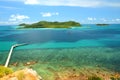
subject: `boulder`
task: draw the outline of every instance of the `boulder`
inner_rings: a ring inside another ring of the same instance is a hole
[[[5,76],[1,78],[0,79],[1,80],[42,80],[42,78],[38,75],[36,71],[32,69],[26,68],[27,69],[20,70],[13,73]]]

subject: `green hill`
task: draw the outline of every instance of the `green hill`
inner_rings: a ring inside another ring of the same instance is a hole
[[[81,26],[80,23],[74,21],[60,22],[51,22],[46,21],[42,21],[35,23],[31,24],[27,24],[23,23],[18,25],[23,27],[19,27],[22,28],[71,28],[72,26],[76,27],[80,27]]]

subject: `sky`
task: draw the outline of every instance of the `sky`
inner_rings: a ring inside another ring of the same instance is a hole
[[[103,23],[107,23],[111,24],[115,23],[116,24],[120,24],[120,0],[0,0],[0,25],[10,25],[24,23],[34,23],[40,21],[61,21],[59,22],[68,21],[76,21],[81,23],[82,24],[90,24]]]

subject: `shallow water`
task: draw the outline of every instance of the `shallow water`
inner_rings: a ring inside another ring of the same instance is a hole
[[[41,64],[46,64],[44,63],[49,64],[53,66],[58,66],[56,65],[66,67],[68,66],[71,67],[78,67],[87,66],[91,66],[95,67],[98,66],[102,68],[110,69],[112,71],[120,71],[120,67],[119,69],[120,63],[119,65],[120,59],[120,48],[116,47],[118,48],[114,48],[98,47],[94,47],[88,48],[90,47],[83,47],[85,48],[81,47],[83,48],[69,48],[65,49],[67,48],[51,49],[35,49],[19,50],[14,50],[10,63],[11,64],[16,62],[21,63],[21,62],[24,63],[31,61],[37,61]],[[5,63],[5,59],[7,56],[6,54],[9,52],[5,51],[4,52],[0,52],[0,64],[4,64]]]

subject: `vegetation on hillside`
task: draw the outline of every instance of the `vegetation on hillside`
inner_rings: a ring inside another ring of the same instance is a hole
[[[80,23],[74,21],[60,22],[51,22],[45,21],[41,21],[36,23],[31,24],[27,24],[23,23],[18,25],[23,27],[20,28],[69,28],[73,26],[77,27],[80,26],[81,26]]]
[[[12,69],[2,66],[0,66],[0,78],[4,76],[12,73],[13,72]]]
[[[96,76],[91,76],[93,77],[89,77],[88,80],[103,80],[101,78]]]

